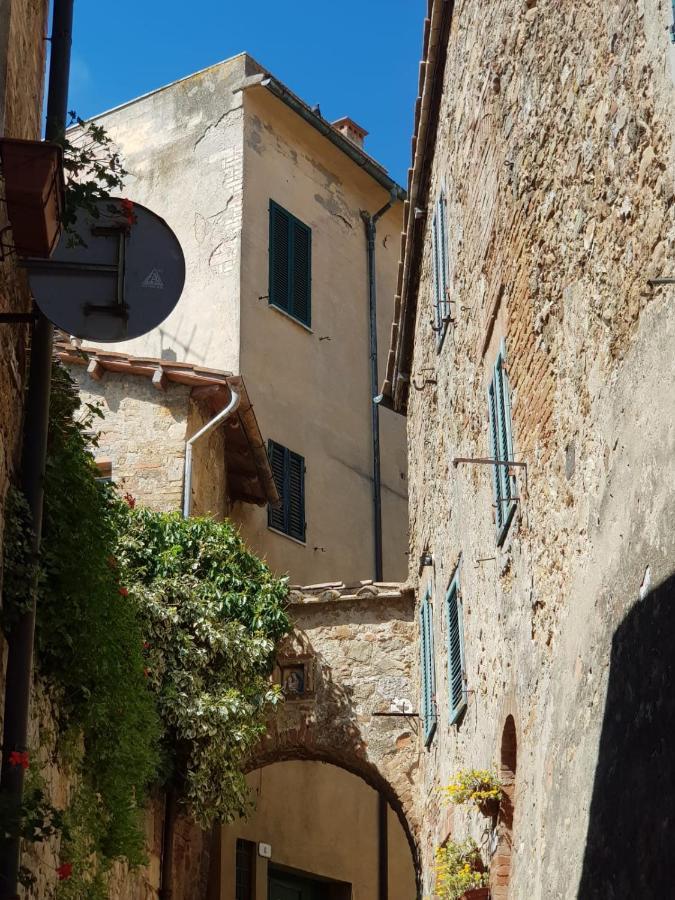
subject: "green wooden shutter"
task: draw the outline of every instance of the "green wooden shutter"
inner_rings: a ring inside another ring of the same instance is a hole
[[[439,248],[438,219],[437,212],[435,209],[432,225],[432,273],[433,295],[434,319],[434,325],[436,329],[436,335],[438,341],[442,326],[440,308],[440,285],[439,262]]]
[[[286,532],[288,493],[286,482],[287,460],[288,451],[281,445],[271,440],[268,443],[268,454],[275,484],[281,500],[280,506],[274,508],[268,505],[268,526]]]
[[[288,494],[289,498],[288,509],[288,534],[299,540],[305,541],[305,507],[304,484],[305,465],[303,456],[289,451]]]
[[[433,629],[432,608],[430,600],[430,594],[428,590],[420,607],[420,654],[422,691],[421,706],[423,730],[425,745],[429,744],[433,736],[436,725],[435,682],[433,643]]]
[[[293,219],[291,225],[290,247],[291,267],[291,300],[290,311],[294,317],[309,326],[311,322],[311,230],[297,219]]]
[[[456,572],[446,596],[446,611],[448,634],[448,674],[450,717],[450,724],[456,723],[466,706],[466,695],[463,626],[461,601],[459,593],[459,574]]]
[[[449,316],[448,287],[448,241],[446,217],[446,202],[444,193],[441,192],[438,202],[438,208],[437,213],[438,217],[439,261],[440,281],[439,314],[444,328],[447,323],[447,319]]]
[[[492,379],[488,391],[490,426],[490,451],[493,458],[506,461],[513,459],[513,449],[509,387],[507,373],[504,365],[505,349],[503,341],[494,366]],[[498,545],[503,542],[515,510],[517,493],[515,477],[506,466],[496,464],[493,468],[493,492],[496,509],[497,541]]]
[[[269,303],[290,312],[290,242],[291,216],[275,202],[270,199],[269,270]]]

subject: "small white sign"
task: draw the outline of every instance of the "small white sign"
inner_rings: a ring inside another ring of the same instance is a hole
[[[258,851],[260,856],[264,858],[270,859],[272,855],[272,848],[270,844],[262,842],[258,844]]]
[[[143,281],[142,286],[147,288],[160,289],[164,289],[164,284],[159,269],[153,268]]]

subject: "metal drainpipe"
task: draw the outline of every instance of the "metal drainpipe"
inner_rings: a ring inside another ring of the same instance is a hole
[[[391,198],[382,208],[372,215],[364,211],[361,212],[366,231],[369,295],[369,317],[370,367],[371,381],[370,385],[372,440],[373,515],[374,557],[374,581],[381,582],[383,577],[382,522],[379,422],[379,405],[373,401],[379,393],[376,294],[375,249],[376,227],[378,221],[391,207],[398,198],[397,194],[392,192]]]
[[[31,512],[33,531],[31,546],[32,557],[37,562],[41,541],[52,363],[53,325],[39,312],[32,333],[28,390],[25,411],[21,467],[22,488]],[[30,586],[31,606],[13,626],[8,639],[8,653],[6,677],[0,791],[3,802],[14,808],[20,807],[23,798],[24,772],[22,765],[9,765],[11,752],[26,752],[32,678],[37,582],[37,571]],[[74,0],[54,0],[46,125],[46,139],[59,140],[65,131],[66,124]],[[16,900],[20,862],[20,838],[12,837],[0,843],[0,900]]]
[[[183,518],[189,518],[191,511],[192,455],[193,446],[199,439],[207,434],[224,421],[237,410],[240,402],[240,395],[230,387],[231,398],[227,406],[208,422],[194,435],[186,443],[184,474]]]

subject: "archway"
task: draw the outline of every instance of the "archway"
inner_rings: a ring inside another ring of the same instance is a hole
[[[509,891],[512,862],[513,827],[515,808],[515,790],[517,763],[517,737],[514,716],[508,715],[502,733],[500,753],[500,777],[503,787],[503,796],[498,819],[498,843],[491,867],[491,892],[493,900],[507,900]]]
[[[220,900],[260,900],[276,879],[290,879],[307,887],[307,897],[314,897],[311,884],[322,886],[316,895],[339,900],[349,897],[355,900],[409,900],[417,891],[416,849],[407,823],[390,803],[391,787],[383,795],[381,779],[366,777],[353,767],[314,757],[303,752],[252,766],[247,777],[256,801],[256,808],[249,818],[222,827],[220,842]]]

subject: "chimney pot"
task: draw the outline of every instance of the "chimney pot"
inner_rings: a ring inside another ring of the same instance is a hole
[[[368,132],[349,117],[343,117],[331,123],[334,128],[362,151],[364,148],[364,138],[367,136]]]

